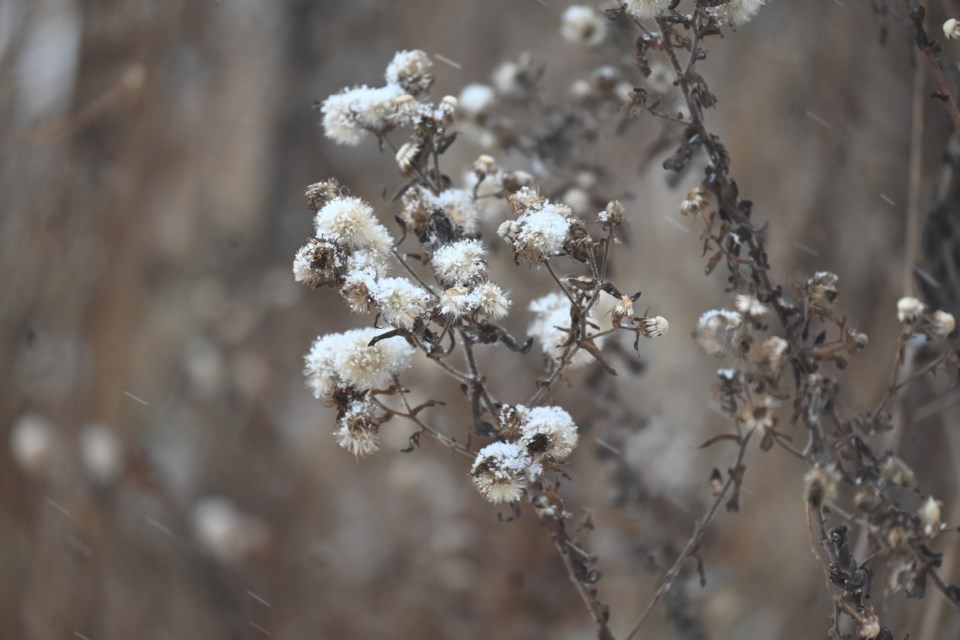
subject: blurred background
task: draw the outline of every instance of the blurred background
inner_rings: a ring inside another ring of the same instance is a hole
[[[487,82],[497,63],[527,51],[543,68],[544,97],[563,101],[572,80],[633,58],[632,47],[583,49],[559,38],[560,0],[487,0],[483,2],[254,0],[0,0],[0,559],[0,637],[33,639],[344,638],[590,638],[594,629],[544,531],[528,511],[509,524],[472,489],[464,463],[431,441],[409,454],[403,425],[385,427],[383,451],[358,463],[331,438],[335,415],[304,388],[301,361],[314,336],[361,325],[332,290],[309,291],[293,282],[289,264],[313,228],[302,193],[306,184],[333,177],[373,203],[386,224],[397,206],[388,199],[401,184],[391,153],[380,153],[375,141],[343,148],[325,139],[312,103],[353,84],[377,85],[394,51],[419,48],[436,57],[433,96],[456,95],[469,82]],[[845,409],[872,408],[888,383],[897,332],[894,302],[915,283],[904,265],[914,80],[912,32],[900,2],[770,0],[755,21],[712,43],[701,69],[720,101],[708,120],[726,141],[742,192],[769,227],[768,244],[776,281],[797,286],[818,269],[840,275],[840,307],[872,341],[845,374]],[[609,193],[623,198],[631,217],[628,242],[615,255],[616,282],[644,294],[637,306],[669,318],[672,333],[609,356],[620,375],[613,380],[590,368],[572,373],[555,395],[583,427],[582,444],[570,461],[566,500],[576,517],[591,510],[601,590],[618,634],[629,628],[710,500],[709,471],[733,464],[733,448],[697,446],[730,426],[711,395],[719,363],[699,351],[690,335],[702,311],[731,303],[720,272],[706,278],[695,226],[675,212],[703,166],[668,184],[660,163],[672,149],[657,144],[664,123],[646,116],[618,134],[614,112],[583,161],[609,166]],[[832,608],[819,566],[811,556],[801,499],[803,467],[782,453],[753,450],[748,456],[741,513],[719,515],[701,549],[708,585],[685,575],[643,628],[652,638],[824,638]],[[901,451],[925,489],[944,501],[944,521],[956,524],[960,462],[953,409],[941,407],[909,422]],[[956,638],[960,623],[938,592],[915,602],[876,586],[873,603],[900,638]],[[946,112],[929,100],[922,135],[921,218],[954,191]],[[510,402],[529,397],[544,362],[537,349],[528,356],[483,352],[480,359],[494,389]],[[498,255],[492,278],[514,291],[515,306],[505,325],[519,337],[531,319],[524,301],[550,291],[548,275]],[[467,427],[458,390],[424,365],[406,383],[450,404],[427,414],[434,427],[462,439]],[[933,273],[952,257],[952,206],[945,206],[916,258]],[[530,170],[530,159],[488,150],[466,135],[446,157],[455,178],[485,150],[510,168]],[[958,290],[934,274],[925,289],[953,314]],[[946,537],[945,580],[958,579],[956,538]],[[942,1],[933,15],[960,8]]]

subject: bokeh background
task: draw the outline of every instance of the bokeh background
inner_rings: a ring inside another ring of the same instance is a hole
[[[330,437],[334,415],[303,388],[302,357],[315,335],[359,325],[334,292],[303,290],[290,277],[292,256],[312,230],[303,186],[332,176],[374,203],[385,223],[393,218],[389,197],[401,183],[392,158],[372,141],[346,149],[325,139],[312,103],[350,84],[378,84],[394,50],[419,48],[458,63],[436,63],[436,98],[488,77],[497,63],[525,51],[544,64],[543,95],[563,102],[571,80],[633,55],[631,48],[585,50],[559,38],[560,0],[411,1],[207,0],[1,0],[0,5],[0,560],[0,637],[32,639],[349,638],[590,638],[593,628],[547,538],[529,512],[506,524],[470,485],[464,463],[430,441],[414,453],[400,453],[410,432],[388,426],[382,453],[358,463]],[[845,409],[872,407],[888,383],[896,335],[895,300],[916,284],[904,265],[915,76],[910,26],[899,2],[770,0],[754,22],[714,42],[702,70],[720,101],[708,120],[727,142],[742,191],[769,226],[768,244],[777,280],[792,286],[824,268],[840,275],[842,310],[872,338],[870,348],[845,372]],[[629,195],[630,236],[614,262],[618,284],[644,293],[638,305],[670,319],[672,332],[610,358],[622,374],[613,381],[590,369],[573,374],[556,394],[585,430],[566,485],[568,508],[592,513],[601,589],[618,633],[629,627],[657,585],[658,567],[681,547],[710,499],[709,471],[732,464],[732,450],[696,447],[727,426],[711,395],[717,363],[699,351],[690,335],[702,311],[730,303],[720,273],[705,277],[696,228],[675,209],[698,171],[668,185],[660,165],[662,122],[645,117],[620,135],[613,116],[582,161],[610,166],[610,195]],[[824,638],[832,608],[808,541],[801,500],[803,467],[781,453],[750,450],[741,513],[719,515],[702,547],[708,586],[687,575],[643,628],[649,638]],[[943,500],[947,523],[959,517],[960,448],[953,411],[945,402],[909,421],[901,449],[925,488]],[[960,619],[935,592],[919,603],[875,589],[875,605],[901,638],[956,638]],[[923,102],[921,217],[952,189],[946,114],[937,102]],[[543,364],[539,355],[481,354],[493,388],[510,402],[529,396]],[[493,277],[514,291],[516,307],[505,325],[521,336],[530,318],[523,302],[550,290],[548,277],[498,256]],[[428,367],[419,367],[407,385],[450,402],[428,415],[435,427],[462,439],[467,428],[458,391]],[[949,254],[952,207],[946,206],[916,260],[936,264]],[[483,150],[467,136],[446,157],[455,177]],[[945,279],[932,288],[941,306],[956,314],[957,288]],[[958,579],[956,538],[947,536],[944,578]],[[507,167],[529,170],[529,159],[505,154],[497,158]],[[941,1],[934,16],[960,7]],[[595,443],[615,443],[618,455]]]

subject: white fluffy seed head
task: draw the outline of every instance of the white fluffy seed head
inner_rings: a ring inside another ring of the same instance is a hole
[[[472,294],[476,301],[477,308],[481,317],[488,320],[496,321],[502,319],[508,314],[511,301],[501,287],[491,282],[484,282],[474,288]]]
[[[486,252],[481,241],[471,239],[458,241],[442,246],[434,252],[431,261],[434,270],[441,283],[450,286],[469,286],[485,279],[487,266],[484,256]]]
[[[363,86],[348,89],[328,97],[321,106],[325,135],[339,144],[356,145],[369,132],[381,132],[391,127],[398,110],[398,100],[405,95],[403,89],[395,83],[384,87],[374,88]]]
[[[942,27],[943,29],[944,36],[949,39],[956,39],[960,38],[960,22],[954,18],[950,18],[944,22]]]
[[[392,277],[380,279],[372,292],[373,298],[380,310],[383,320],[396,327],[406,329],[411,329],[417,320],[425,317],[431,301],[431,296],[425,291],[411,281],[405,278]]]
[[[897,303],[898,320],[902,323],[907,324],[915,323],[924,314],[926,306],[915,297],[907,296],[899,299]]]
[[[123,470],[123,448],[119,439],[110,428],[102,424],[91,424],[84,428],[80,436],[80,447],[81,459],[88,474],[94,481],[102,483],[109,483],[117,479]]]
[[[734,307],[737,311],[755,321],[760,321],[764,319],[770,310],[753,295],[740,294],[734,297]]]
[[[578,441],[577,427],[569,413],[557,406],[552,406],[528,408],[519,404],[516,408],[520,421],[520,442],[529,457],[535,460],[549,459],[559,461],[566,459],[573,451]]]
[[[397,337],[381,340],[372,346],[368,346],[372,339],[382,334],[385,330],[374,328],[365,328],[318,337],[305,358],[305,374],[307,385],[319,399],[337,387],[351,386],[359,390],[366,390],[385,387],[390,383],[393,377],[409,367],[414,350],[403,338]]]
[[[51,461],[56,434],[53,425],[45,418],[37,414],[30,413],[20,416],[14,424],[10,432],[11,443],[11,452],[16,463],[27,473],[39,474],[47,469]]]
[[[694,334],[701,348],[710,355],[717,357],[725,355],[727,351],[733,348],[733,343],[743,323],[743,318],[741,314],[735,311],[724,309],[716,309],[705,312],[700,318]]]
[[[941,310],[936,310],[931,317],[931,329],[932,333],[940,337],[946,337],[953,332],[956,327],[955,317],[951,314]]]
[[[563,12],[560,32],[562,37],[569,42],[576,44],[581,44],[592,47],[601,44],[606,36],[606,20],[592,8],[580,5],[572,5]]]
[[[548,202],[527,186],[508,197],[510,203],[518,217],[514,220],[505,221],[498,229],[498,235],[511,245],[518,261],[538,262],[545,258],[561,253],[570,233],[572,226],[576,220],[568,206]]]
[[[359,198],[350,196],[342,196],[333,199],[322,207],[313,218],[318,239],[325,240],[353,249],[364,249],[383,254],[388,252],[394,241],[388,231],[376,219],[372,207]]]
[[[711,11],[720,19],[736,26],[742,25],[750,21],[759,11],[765,3],[765,0],[729,0],[731,1]]]
[[[471,291],[463,288],[455,287],[451,287],[444,291],[440,298],[439,305],[439,309],[441,313],[455,319],[468,315],[472,311],[475,306],[475,300]]]
[[[529,309],[534,313],[535,318],[528,328],[528,334],[539,342],[544,353],[553,360],[558,360],[562,357],[569,339],[569,328],[571,327],[570,302],[566,297],[557,293],[552,293],[530,302]],[[594,361],[593,355],[582,349],[576,352],[570,360],[568,367],[574,368],[586,365]],[[599,348],[603,345],[603,337],[594,340],[594,344]],[[587,321],[596,324],[596,319],[591,312]]]
[[[508,442],[496,442],[485,447],[478,452],[471,470],[473,483],[482,496],[492,503],[515,502],[522,497],[529,478],[536,478],[542,470],[541,466],[530,458],[519,444]]]
[[[433,83],[433,77],[430,72],[433,64],[429,56],[422,50],[398,51],[387,67],[385,77],[388,85],[398,85],[411,94],[416,95],[426,92]]]
[[[338,422],[340,428],[333,434],[339,446],[353,454],[358,459],[376,452],[379,448],[378,432],[379,424],[376,413],[376,405],[366,399],[352,401]]]
[[[493,107],[496,101],[496,94],[492,87],[484,84],[472,83],[463,88],[459,96],[459,108],[464,115],[472,119],[477,119],[488,114]]]
[[[637,18],[644,19],[657,17],[667,10],[670,4],[671,0],[626,0],[625,5],[627,12]]]
[[[640,332],[646,337],[659,337],[664,335],[669,331],[670,325],[666,318],[659,316],[653,317],[645,317],[640,319]]]

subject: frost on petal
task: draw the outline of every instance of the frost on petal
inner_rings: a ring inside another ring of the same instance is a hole
[[[352,249],[363,249],[387,254],[394,242],[386,228],[378,222],[374,214],[372,207],[359,198],[348,196],[335,198],[322,207],[317,213],[314,219],[315,229],[319,239],[343,245]]]
[[[471,470],[471,475],[475,486],[482,496],[493,503],[514,502],[522,497],[529,478],[536,477],[541,471],[540,465],[527,456],[522,447],[516,443],[498,442],[486,446],[478,452]]]
[[[538,460],[547,458],[562,461],[570,455],[576,446],[578,439],[577,427],[569,413],[559,407],[552,406],[528,408],[520,405],[515,408],[520,419],[520,443],[531,458]]]
[[[440,281],[446,285],[455,286],[467,286],[485,279],[487,266],[484,256],[486,252],[482,242],[478,240],[461,240],[443,246],[436,250],[432,257],[431,263]]]
[[[368,346],[372,339],[384,333],[383,329],[365,328],[318,337],[305,358],[305,374],[307,385],[318,399],[340,386],[351,386],[360,390],[365,390],[387,386],[393,377],[409,367],[414,350],[403,338],[395,337],[378,341],[374,346]]]
[[[427,313],[432,297],[409,279],[393,277],[379,280],[373,293],[373,297],[381,312],[383,320],[396,327],[407,329],[412,329],[417,319],[422,319]]]
[[[571,305],[569,300],[564,296],[557,293],[552,293],[530,302],[529,309],[535,314],[535,318],[528,328],[528,334],[539,342],[545,354],[551,358],[558,360],[562,357],[569,339],[569,329],[571,325]],[[584,350],[578,350],[569,361],[568,367],[572,368],[582,366],[594,361],[593,355]],[[603,337],[594,340],[594,344],[599,348],[603,346]],[[596,318],[591,313],[587,320],[593,324],[597,324]]]
[[[671,0],[626,0],[625,5],[628,12],[635,17],[642,19],[649,18],[654,18],[658,16],[668,9]]]

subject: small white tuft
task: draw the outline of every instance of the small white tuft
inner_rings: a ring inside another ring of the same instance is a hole
[[[335,198],[323,206],[317,213],[314,220],[317,237],[321,240],[325,240],[354,249],[364,249],[384,253],[388,253],[394,241],[388,231],[376,219],[372,207],[359,198],[348,196]]]
[[[529,478],[536,478],[542,470],[541,466],[530,458],[519,444],[507,442],[496,442],[485,447],[478,452],[471,470],[473,483],[482,496],[493,503],[514,502],[522,497]]]
[[[443,246],[434,253],[431,263],[441,283],[450,286],[468,286],[482,281],[486,276],[487,263],[484,259],[485,249],[481,241],[477,240],[461,240]]]
[[[576,44],[581,44],[591,47],[601,44],[605,40],[607,27],[605,19],[592,8],[580,5],[572,5],[563,12],[560,32],[562,37],[569,42]]]
[[[318,337],[305,358],[305,375],[308,387],[318,399],[339,386],[352,386],[362,391],[387,386],[393,377],[409,367],[414,350],[404,339],[397,337],[381,340],[372,346],[367,346],[372,339],[384,333],[384,329],[366,328]]]
[[[552,293],[530,302],[529,309],[535,314],[535,318],[528,328],[528,334],[540,342],[544,353],[555,360],[559,360],[563,355],[569,336],[569,329],[571,325],[571,302],[564,296],[557,293]],[[569,361],[569,367],[573,368],[586,365],[594,361],[593,355],[584,350],[578,350]],[[603,343],[603,337],[594,340],[594,344],[599,348]],[[587,322],[596,324],[596,319],[591,312]]]

